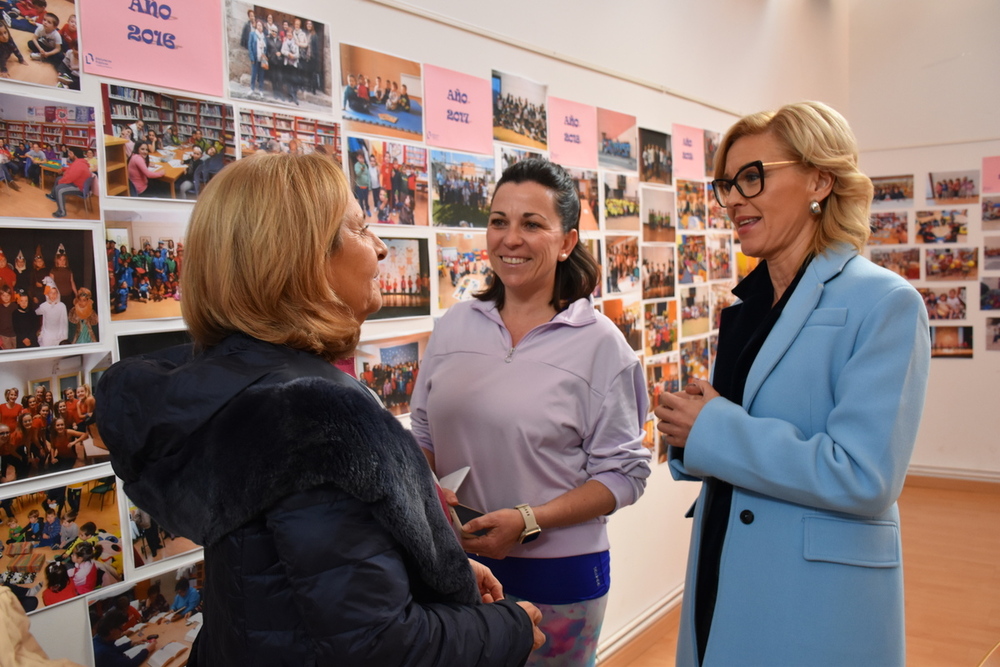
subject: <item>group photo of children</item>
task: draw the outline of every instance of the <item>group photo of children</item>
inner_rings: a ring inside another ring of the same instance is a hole
[[[96,280],[93,258],[93,236],[90,230],[56,230],[25,228],[0,228],[0,349],[7,350],[94,343],[99,340],[99,321],[94,292]]]
[[[970,170],[968,171],[944,172],[932,172],[928,174],[927,193],[927,205],[978,203],[979,195],[979,170]]]
[[[914,175],[900,175],[898,176],[890,176],[872,177],[873,189],[873,208],[906,207],[913,205],[914,193]]]
[[[956,280],[978,280],[978,248],[949,248],[944,249],[927,248],[925,258],[925,280],[931,281]]]
[[[640,231],[640,210],[638,178],[632,175],[622,173],[608,172],[604,176],[605,208],[605,228],[609,230],[628,231]]]
[[[186,664],[190,651],[203,623],[202,591],[205,581],[203,564],[199,563],[166,572],[137,582],[106,595],[95,595],[89,601],[88,610],[95,667],[119,667],[123,665],[147,665],[154,666]],[[84,662],[83,656],[77,656],[78,661]]]
[[[0,78],[8,78],[16,81],[80,91],[80,68],[79,37],[77,21],[77,3],[73,0],[0,0]]]
[[[966,319],[966,287],[952,287],[950,288],[917,288],[923,298],[929,319]]]
[[[382,319],[425,316],[430,314],[431,294],[431,284],[428,245],[428,240],[420,238],[394,238],[382,236],[382,240],[387,245],[387,255],[379,264],[379,280],[382,297],[382,308],[368,319]]]
[[[547,86],[516,75],[492,70],[493,135],[496,140],[542,150],[546,150],[548,145],[547,124]]]
[[[493,274],[486,248],[486,234],[482,232],[437,234],[438,304],[439,309],[446,309],[458,302],[471,300],[477,292],[485,290],[492,280]]]
[[[677,281],[681,284],[702,283],[707,281],[708,273],[706,240],[704,235],[683,234],[677,247],[679,256],[678,261],[679,277]]]
[[[677,313],[677,300],[670,300],[645,304],[644,310],[645,320],[645,353],[648,357],[675,351],[678,340]],[[659,404],[651,403],[650,405],[654,406]]]
[[[706,213],[705,184],[696,181],[678,180],[676,184],[676,206],[678,221],[678,228],[688,230],[706,229]]]
[[[653,299],[671,297],[675,294],[676,273],[675,268],[676,257],[674,246],[666,245],[652,245],[642,244],[642,293],[643,299]]]
[[[915,248],[897,250],[885,248],[871,247],[868,252],[872,262],[897,274],[909,280],[919,280],[921,275],[920,250]]]
[[[598,107],[597,112],[598,134],[598,164],[605,168],[632,172],[636,172],[638,168],[638,131],[636,117],[631,115]]]
[[[419,369],[419,365],[429,339],[430,333],[421,333],[413,335],[361,343],[358,348],[355,357],[358,378],[379,396],[387,409],[394,415],[404,415],[410,412],[410,400]]]
[[[423,139],[423,95],[420,63],[359,47],[340,44],[340,83],[341,87],[340,108],[347,130],[371,133],[419,141]]]
[[[903,244],[908,243],[908,214],[904,212],[892,211],[890,212],[871,212],[870,217],[871,234],[868,240],[868,245],[880,245]]]
[[[495,182],[495,162],[493,157],[445,151],[430,150],[432,190],[431,200],[433,224],[437,226],[485,228],[488,222],[489,208]]]
[[[111,475],[0,500],[0,509],[5,515],[6,532],[0,557],[0,584],[14,592],[22,607],[29,613],[117,583],[123,578],[123,554],[115,477]]]
[[[183,236],[184,222],[143,224],[142,230],[146,234],[138,234],[129,222],[113,222],[109,220],[109,231],[119,232],[106,241],[107,267],[110,290],[108,303],[113,321],[181,317],[181,294],[179,284],[183,259]],[[167,233],[169,237],[154,233],[157,229]]]
[[[0,216],[52,219],[65,218],[98,221],[100,214],[97,187],[98,161],[96,157],[94,107],[57,104],[50,100],[11,94],[0,94],[0,193],[5,197]]]
[[[635,236],[608,236],[605,241],[607,246],[607,261],[606,265],[607,287],[607,293],[628,292],[640,288],[638,241]]]
[[[97,464],[108,460],[108,453],[94,425],[94,412],[96,402],[91,383],[82,381],[80,371],[53,376],[53,359],[8,361],[0,372],[0,384],[4,395],[0,410],[0,484],[8,483]],[[61,371],[63,365],[71,368],[93,355],[57,359],[56,364]]]
[[[428,196],[427,149],[394,142],[348,137],[347,143],[348,171],[355,197],[369,223],[408,225],[428,225]]]
[[[968,229],[968,209],[954,209],[952,210],[929,210],[916,212],[916,243],[963,243],[967,241]]]

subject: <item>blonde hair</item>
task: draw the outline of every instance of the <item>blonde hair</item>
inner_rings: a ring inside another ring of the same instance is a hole
[[[260,340],[309,351],[332,360],[352,354],[360,335],[360,323],[331,286],[326,269],[331,256],[340,246],[339,230],[351,196],[349,182],[339,166],[321,155],[261,154],[230,164],[211,180],[194,208],[186,239],[184,270],[181,278],[182,312],[194,341],[202,347],[210,347],[239,331]]]
[[[873,192],[871,179],[858,169],[858,149],[856,140],[846,120],[841,114],[821,102],[807,101],[784,106],[776,111],[761,112],[744,117],[731,127],[720,144],[715,163],[715,178],[724,178],[726,156],[733,143],[742,137],[770,133],[796,158],[804,164],[833,175],[833,188],[829,196],[820,203],[822,208],[810,250],[814,254],[819,254],[835,243],[847,243],[861,251],[870,236],[869,215]]]

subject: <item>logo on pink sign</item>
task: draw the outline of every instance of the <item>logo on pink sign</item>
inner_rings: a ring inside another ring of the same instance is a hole
[[[675,178],[703,181],[705,177],[704,142],[703,130],[683,125],[673,124],[672,147],[674,160],[673,167]]]
[[[490,153],[492,149],[492,112],[490,84],[488,80],[430,65],[424,64],[425,120],[426,144],[478,153]]]
[[[1000,156],[983,157],[982,172],[982,194],[991,194],[1000,193]]]
[[[86,49],[81,55],[84,69],[87,73],[219,96],[223,93],[222,13],[220,0],[171,0],[164,2],[149,0],[88,0],[80,5],[86,27]]]
[[[597,151],[597,112],[596,107],[549,96],[548,101],[548,143],[551,160],[561,165],[590,169],[596,169],[598,160]]]

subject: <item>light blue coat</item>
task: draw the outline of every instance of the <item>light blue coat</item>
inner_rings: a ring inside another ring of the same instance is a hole
[[[671,470],[676,479],[696,480],[712,476],[735,485],[721,562],[719,588],[705,666],[891,666],[904,664],[903,582],[897,497],[901,491],[923,408],[930,358],[928,323],[922,298],[904,279],[856,255],[855,250],[839,246],[813,259],[757,356],[747,378],[742,407],[720,397],[705,405],[692,429],[681,461],[672,450]],[[694,519],[677,656],[678,667],[698,665],[693,619],[693,604],[705,493],[703,488]]]

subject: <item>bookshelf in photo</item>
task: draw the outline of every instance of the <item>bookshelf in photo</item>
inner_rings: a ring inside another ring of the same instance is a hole
[[[242,155],[249,155],[259,150],[267,150],[272,140],[278,142],[279,149],[284,152],[289,151],[289,144],[294,138],[299,141],[305,153],[313,152],[318,145],[324,146],[328,154],[339,156],[341,151],[341,132],[339,123],[328,120],[320,120],[280,113],[247,109],[240,109],[240,140]]]
[[[119,137],[122,129],[142,119],[147,127],[162,135],[171,125],[175,125],[180,136],[185,142],[195,130],[201,130],[205,138],[224,145],[227,156],[235,157],[233,109],[230,105],[193,98],[115,85],[102,84],[105,123],[104,130],[106,135]]]
[[[95,142],[95,131],[92,124],[43,122],[31,121],[0,120],[0,143],[14,146],[25,141],[29,143],[37,143],[54,148],[62,144],[83,149],[92,147]]]

